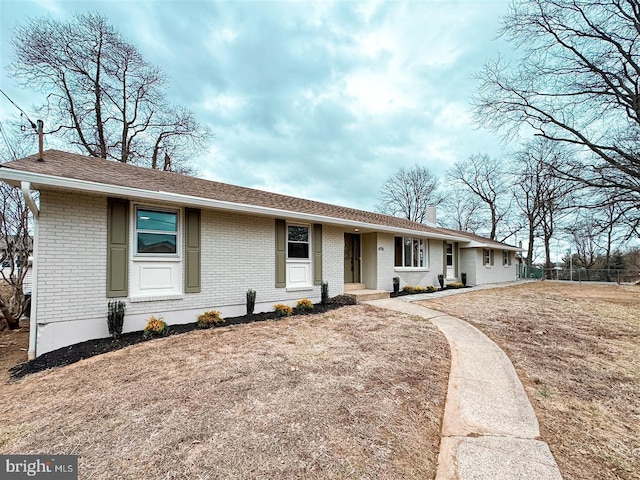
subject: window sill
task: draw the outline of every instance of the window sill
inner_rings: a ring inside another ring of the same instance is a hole
[[[181,300],[184,298],[184,294],[166,294],[164,295],[155,295],[135,296],[129,297],[130,303],[136,303],[156,301],[162,301]]]
[[[136,262],[172,262],[177,263],[182,261],[182,258],[179,256],[166,256],[162,257],[158,256],[142,256],[136,255],[131,258],[131,261]]]
[[[288,287],[287,286],[286,291],[289,292],[308,291],[312,291],[314,286],[310,285],[300,285],[302,286]]]
[[[394,267],[394,271],[399,272],[427,272],[431,270],[427,267]]]

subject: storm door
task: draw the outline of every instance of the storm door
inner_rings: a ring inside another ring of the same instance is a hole
[[[361,245],[361,239],[359,234],[344,233],[344,283],[360,283]]]

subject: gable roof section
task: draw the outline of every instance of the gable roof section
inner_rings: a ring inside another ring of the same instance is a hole
[[[309,200],[192,177],[176,173],[150,169],[99,158],[55,150],[46,150],[43,155],[43,161],[38,161],[37,155],[0,165],[0,177],[9,180],[31,182],[37,189],[46,186],[98,192],[115,195],[119,192],[124,196],[128,194],[139,198],[162,199],[187,205],[191,204],[258,213],[261,209],[266,213],[303,217],[316,221],[327,221],[336,220],[338,224],[347,224],[376,226],[388,231],[392,230],[421,233],[436,238],[449,238],[455,241],[472,240],[465,232],[436,228],[401,218]],[[501,248],[510,247],[504,244],[483,239]]]

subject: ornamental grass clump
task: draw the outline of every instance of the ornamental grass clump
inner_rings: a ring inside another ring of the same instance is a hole
[[[253,314],[255,309],[256,291],[252,289],[248,289],[246,293],[246,309],[247,315],[251,315]]]
[[[465,286],[463,283],[459,282],[450,282],[452,283],[448,283],[447,288],[451,289],[455,289],[462,288]]]
[[[312,302],[308,299],[305,298],[300,300],[296,303],[295,309],[302,312],[311,312],[314,308],[314,306]]]
[[[123,328],[123,324],[126,310],[126,306],[125,302],[121,301],[109,301],[108,304],[108,318],[107,318],[109,334],[115,339],[121,336]]]
[[[148,320],[148,322],[143,332],[143,336],[146,338],[162,337],[168,335],[169,331],[169,327],[164,320],[160,317],[151,316]]]
[[[206,311],[202,314],[198,315],[197,320],[197,327],[204,329],[224,325],[225,321],[221,316],[219,311]]]
[[[293,308],[287,305],[283,304],[278,304],[274,305],[273,309],[279,317],[283,317],[292,315],[293,311]]]
[[[324,281],[321,284],[321,302],[324,306],[325,305],[329,302],[329,286],[328,282]]]

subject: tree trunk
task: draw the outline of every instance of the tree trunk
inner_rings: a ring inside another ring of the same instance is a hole
[[[533,228],[530,228],[529,231],[528,245],[527,256],[526,264],[529,269],[530,270],[533,265],[533,254],[534,248],[535,232]]]
[[[545,259],[545,276],[548,280],[552,278],[551,262],[550,253],[550,238],[545,237],[544,239]]]
[[[12,314],[9,308],[4,301],[5,300],[0,299],[0,311],[3,315],[10,329],[19,329],[19,319],[16,319]]]

